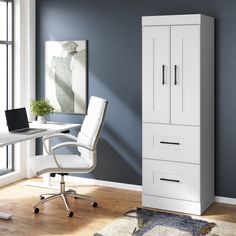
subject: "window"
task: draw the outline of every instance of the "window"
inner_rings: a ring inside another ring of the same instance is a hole
[[[6,125],[5,114],[5,110],[13,107],[13,48],[14,44],[13,39],[13,0],[0,0],[0,96],[1,94],[0,103],[0,125]],[[0,148],[0,175],[13,171],[13,146],[11,146]]]

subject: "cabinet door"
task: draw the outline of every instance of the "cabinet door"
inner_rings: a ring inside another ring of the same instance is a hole
[[[171,26],[171,94],[171,124],[196,125],[200,125],[200,25],[187,25],[185,26]]]
[[[155,27],[143,27],[143,66],[142,95],[143,93],[142,114],[142,118],[144,122],[170,123],[170,26],[159,26]]]

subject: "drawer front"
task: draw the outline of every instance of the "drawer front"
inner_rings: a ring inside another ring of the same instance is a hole
[[[200,202],[200,166],[195,164],[177,163],[165,161],[159,161],[153,160],[143,159],[143,194],[162,197],[172,198],[193,201]]]
[[[162,125],[146,123],[143,123],[143,157],[146,158],[172,161],[192,163],[200,164],[200,127],[177,126],[173,125]]]

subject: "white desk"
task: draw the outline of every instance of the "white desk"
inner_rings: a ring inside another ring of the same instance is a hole
[[[81,126],[81,124],[67,124],[52,122],[50,122],[46,124],[38,124],[37,122],[33,122],[31,123],[30,124],[30,128],[39,128],[46,129],[46,131],[41,132],[33,134],[23,134],[9,133],[8,130],[7,126],[1,127],[0,128],[0,147],[2,147],[8,145],[14,144],[16,143],[25,141],[42,137],[46,135],[49,135],[57,133],[68,130],[72,128],[77,128]]]
[[[53,122],[49,122],[46,124],[38,124],[37,122],[34,122],[30,123],[30,128],[39,128],[46,129],[46,131],[41,132],[33,134],[23,134],[9,133],[8,130],[7,126],[1,127],[0,128],[0,147],[1,147],[21,142],[42,137],[46,135],[49,135],[62,132],[73,128],[78,128],[82,125],[80,124],[69,124]],[[0,218],[4,218],[8,216],[11,217],[11,215],[7,213],[0,212]]]

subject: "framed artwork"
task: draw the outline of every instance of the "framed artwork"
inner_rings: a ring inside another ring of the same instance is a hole
[[[55,109],[55,112],[74,113],[85,114],[87,105],[87,40],[81,41],[46,41],[45,44],[45,98],[47,98]]]

